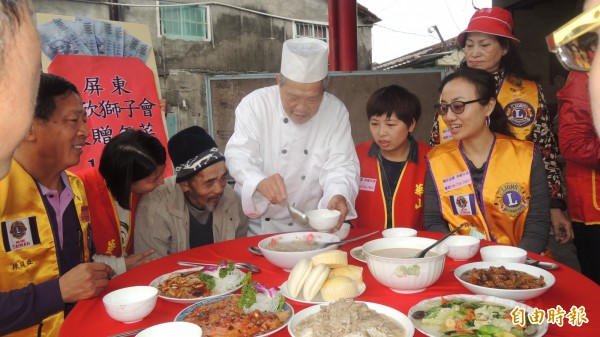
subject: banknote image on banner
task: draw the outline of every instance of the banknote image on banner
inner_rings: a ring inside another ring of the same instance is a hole
[[[123,26],[110,22],[95,20],[87,17],[77,16],[74,21],[61,18],[54,19],[48,22],[39,25],[38,30],[42,43],[42,50],[47,57],[52,60],[58,55],[76,55],[99,56],[132,57],[139,58],[144,64],[149,56],[150,46],[127,32]]]

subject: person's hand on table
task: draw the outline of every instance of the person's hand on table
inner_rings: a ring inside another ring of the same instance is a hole
[[[155,252],[155,251],[151,249],[146,251],[134,254],[127,256],[124,258],[126,267],[126,270],[130,270],[143,264],[150,261],[154,260],[156,258],[146,259],[146,258]]]
[[[284,202],[287,197],[287,193],[284,181],[280,174],[277,173],[262,180],[257,186],[256,190],[262,194],[272,204],[279,204]]]
[[[550,208],[553,233],[556,241],[562,244],[568,242],[574,238],[574,235],[570,219],[568,219],[560,208]]]
[[[340,216],[336,225],[329,233],[337,232],[341,227],[346,218],[349,211],[345,197],[341,195],[334,195],[330,200],[327,206],[327,208],[331,210],[334,209],[340,211]]]
[[[64,303],[74,303],[80,300],[97,296],[104,291],[109,282],[109,276],[114,271],[109,266],[103,263],[81,263],[69,271],[59,278],[59,285],[62,298]]]

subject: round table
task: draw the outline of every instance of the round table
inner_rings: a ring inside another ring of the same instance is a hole
[[[225,259],[235,262],[249,262],[262,267],[262,272],[253,275],[253,279],[269,287],[278,286],[287,280],[288,273],[270,263],[263,257],[251,254],[246,248],[250,245],[256,245],[264,236],[256,236],[217,243],[189,250],[152,261],[112,279],[104,293],[97,297],[79,302],[65,320],[59,335],[63,337],[88,336],[107,336],[174,320],[175,316],[190,304],[178,304],[159,299],[153,312],[140,322],[129,324],[121,323],[110,318],[103,307],[102,298],[108,292],[125,287],[137,285],[147,285],[158,276],[180,269],[189,268],[177,265],[176,261],[216,262]],[[543,310],[554,309],[559,305],[568,313],[573,306],[584,310],[588,322],[580,325],[571,324],[566,316],[562,325],[551,323],[545,336],[586,337],[595,337],[600,335],[600,287],[592,281],[573,269],[561,264],[559,269],[550,271],[556,278],[556,283],[550,290],[541,296],[524,302],[529,306]],[[452,294],[471,294],[455,278],[451,271],[466,263],[481,261],[479,254],[468,261],[457,261],[447,258],[444,271],[439,280],[423,292],[414,294],[398,294],[379,284],[370,273],[366,264],[356,260],[348,254],[349,263],[364,267],[363,276],[367,290],[357,300],[383,304],[396,309],[406,314],[413,305],[425,299]],[[383,236],[379,233],[367,238],[341,246],[339,249],[349,252],[353,248]],[[372,229],[352,229],[349,239],[372,231]],[[288,300],[297,313],[310,305]],[[419,232],[418,236],[434,238],[442,237],[440,233]],[[286,327],[272,336],[289,336]],[[528,254],[534,259],[548,260],[535,254]],[[414,336],[425,336],[417,330]],[[491,244],[482,240],[482,245]]]

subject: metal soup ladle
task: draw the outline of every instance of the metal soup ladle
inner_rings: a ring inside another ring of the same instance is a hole
[[[294,222],[295,222],[303,226],[304,226],[308,225],[309,221],[308,216],[303,212],[288,203],[286,199],[286,204],[289,212]]]
[[[459,230],[463,227],[467,225],[468,225],[468,223],[464,223],[459,226],[448,233],[440,239],[435,242],[415,255],[414,258],[421,258],[425,257],[426,253],[434,247]]]

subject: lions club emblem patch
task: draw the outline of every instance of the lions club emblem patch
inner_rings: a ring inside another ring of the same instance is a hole
[[[23,222],[21,221],[16,221],[11,224],[9,232],[15,239],[19,239],[23,238],[26,234],[27,230],[27,228]]]
[[[535,118],[535,111],[533,107],[527,102],[518,101],[516,102],[512,102],[506,105],[505,112],[508,117],[509,123],[515,127],[524,127],[532,124]]]
[[[531,197],[526,189],[517,183],[505,183],[497,190],[494,203],[502,213],[505,213],[515,217],[522,213],[528,206]]]

